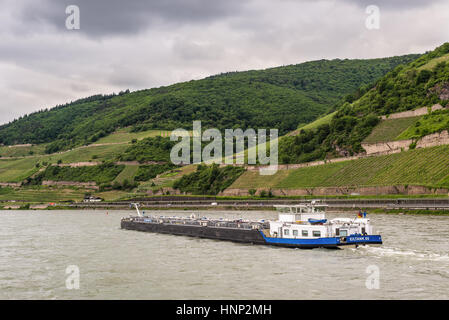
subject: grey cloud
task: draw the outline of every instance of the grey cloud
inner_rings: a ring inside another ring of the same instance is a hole
[[[80,9],[81,25],[80,32],[92,37],[105,36],[117,34],[132,34],[140,32],[150,27],[157,27],[168,28],[185,24],[196,24],[207,23],[230,16],[234,16],[242,12],[245,6],[245,1],[233,0],[145,0],[124,1],[120,0],[43,0],[38,2],[34,2],[25,7],[22,13],[22,20],[38,23],[45,22],[61,30],[65,30],[65,21],[68,15],[64,12],[67,5],[77,5]]]
[[[228,71],[258,69],[324,58],[372,58],[430,50],[448,40],[449,2],[436,0],[423,1],[349,0],[234,0],[229,1],[195,0],[126,1],[110,0],[0,0],[0,85],[0,123],[11,120],[18,115],[95,94],[117,92],[126,89],[135,90],[166,85]],[[81,12],[81,31],[67,31],[65,27],[65,7],[70,4],[79,5]],[[381,29],[374,31],[365,28],[365,7],[371,4],[380,6],[382,14]]]
[[[173,52],[182,59],[187,61],[198,60],[213,60],[221,58],[224,56],[224,49],[220,46],[215,44],[203,43],[198,43],[182,39],[175,42],[173,46]]]
[[[341,0],[344,2],[354,4],[362,7],[366,7],[370,5],[376,5],[381,8],[394,9],[398,9],[407,10],[412,8],[430,6],[428,5],[439,3],[445,3],[447,0]]]

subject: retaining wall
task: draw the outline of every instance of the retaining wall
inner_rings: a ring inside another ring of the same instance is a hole
[[[338,195],[390,195],[394,194],[399,195],[420,195],[424,194],[445,195],[449,195],[449,190],[444,188],[433,188],[422,186],[383,186],[361,187],[322,187],[312,188],[290,189],[276,189],[258,188],[255,195],[259,195],[264,190],[267,194],[270,189],[274,196],[308,196],[313,195],[317,196]],[[221,196],[249,196],[248,189],[227,189],[219,194]]]
[[[385,120],[386,119],[393,119],[406,118],[420,116],[425,115],[429,113],[429,108],[427,107],[423,107],[418,109],[395,113],[388,115],[381,116],[381,119]],[[431,112],[442,109],[444,108],[439,104],[436,104],[431,107],[430,108]]]

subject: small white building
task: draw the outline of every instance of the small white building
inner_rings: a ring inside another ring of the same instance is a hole
[[[83,201],[84,202],[86,203],[91,202],[101,202],[102,200],[101,198],[93,196],[88,196],[90,197],[85,197]]]

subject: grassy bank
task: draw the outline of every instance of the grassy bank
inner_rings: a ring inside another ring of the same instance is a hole
[[[34,186],[25,188],[15,189],[6,187],[0,189],[0,201],[11,201],[27,203],[42,203],[66,201],[81,201],[84,197],[86,190],[81,188],[74,188],[76,187],[69,188],[41,186]],[[15,202],[10,202],[11,205]]]
[[[386,210],[384,209],[372,209],[368,211],[370,212],[368,213],[381,213],[385,214],[412,215],[440,215],[449,216],[449,210],[429,210],[421,209],[415,210],[395,209]]]

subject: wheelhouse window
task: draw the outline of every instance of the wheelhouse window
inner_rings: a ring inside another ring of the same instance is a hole
[[[348,235],[348,231],[346,230],[344,230],[340,229],[340,231],[339,235],[344,237]]]
[[[284,229],[284,235],[289,235],[289,229]]]
[[[293,230],[293,236],[298,236],[298,230]]]
[[[277,210],[280,213],[288,214],[291,213],[290,207],[278,207]]]
[[[308,237],[309,235],[309,234],[308,230],[302,230],[302,236],[304,237]]]
[[[313,231],[313,237],[321,237],[321,231]]]

